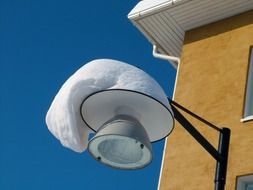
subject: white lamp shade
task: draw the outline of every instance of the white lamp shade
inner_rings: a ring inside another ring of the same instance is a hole
[[[145,129],[151,142],[157,141],[167,136],[171,131],[173,127],[174,123],[173,116],[171,110],[160,102],[152,97],[144,93],[127,89],[110,89],[96,92],[87,97],[84,101],[81,107],[81,114],[85,123],[89,127],[95,132],[108,121],[114,117],[118,115],[125,115],[130,116],[138,120]]]
[[[69,78],[63,85],[55,97],[47,113],[46,120],[48,128],[55,137],[65,146],[77,152],[82,152],[87,148],[88,142],[88,137],[89,133],[96,131],[116,112],[119,113],[129,114],[139,120],[147,132],[149,137],[152,142],[165,137],[170,133],[174,125],[173,114],[166,96],[163,90],[155,80],[143,71],[135,67],[122,62],[108,59],[102,59],[88,62]]]

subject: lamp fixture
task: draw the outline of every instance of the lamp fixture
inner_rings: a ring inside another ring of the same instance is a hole
[[[174,118],[180,123],[182,127],[186,129],[195,140],[217,161],[215,177],[215,190],[224,190],[225,186],[227,167],[230,136],[230,129],[226,128],[219,128],[169,98],[170,107],[168,107],[149,95],[134,91],[123,89],[112,89],[110,90],[105,90],[94,93],[87,97],[83,102],[80,108],[80,112],[84,121],[92,130],[96,132],[95,136],[89,141],[88,149],[91,155],[100,162],[112,167],[122,169],[138,169],[146,166],[152,161],[152,147],[150,142],[154,142],[162,139],[168,136],[174,127]],[[177,107],[220,133],[218,151],[213,147],[194,127],[179,111]]]
[[[151,143],[158,141],[168,136],[174,128],[174,119],[176,119],[205,150],[217,161],[215,179],[215,190],[224,190],[225,186],[227,167],[230,136],[230,129],[226,128],[219,128],[185,108],[179,104],[167,98],[163,90],[155,80],[143,71],[133,66],[118,61],[107,59],[93,61],[87,64],[80,69],[64,84],[55,98],[47,114],[46,120],[49,130],[61,141],[63,145],[75,151],[80,152],[84,151],[87,146],[90,153],[95,159],[104,164],[115,168],[124,169],[138,169],[147,166],[152,160],[152,148]],[[220,133],[218,150],[212,146],[207,139],[202,136],[186,118],[182,115],[178,109],[182,110]],[[95,136],[88,142],[88,133],[94,132]]]
[[[164,138],[172,131],[174,124],[173,114],[170,108],[154,98],[146,94],[136,91],[125,89],[110,89],[96,92],[87,97],[83,102],[80,110],[83,120],[88,127],[96,133],[94,137],[90,141],[88,145],[88,149],[92,156],[104,164],[117,168],[124,169],[134,169],[141,168],[149,164],[152,159],[152,147],[150,143]]]

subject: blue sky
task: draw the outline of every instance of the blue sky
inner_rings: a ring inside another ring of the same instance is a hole
[[[123,171],[106,167],[97,162],[86,152],[79,154],[63,147],[56,138],[54,138],[48,130],[45,123],[45,115],[55,95],[66,79],[85,63],[98,58],[108,58],[120,60],[139,67],[155,78],[165,90],[168,96],[172,96],[175,75],[175,71],[167,62],[152,58],[152,46],[127,18],[128,13],[139,1],[127,1],[111,0],[105,1],[63,0],[59,1],[51,0],[0,0],[0,85],[1,89],[0,98],[0,118],[1,122],[0,131],[0,190],[67,190],[71,189],[116,190],[138,190],[142,189],[152,190],[157,188],[164,141],[153,144],[154,152],[154,160],[150,165],[143,169],[135,171]]]

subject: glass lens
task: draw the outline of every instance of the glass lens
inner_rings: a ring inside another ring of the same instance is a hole
[[[124,164],[136,163],[136,162],[140,161],[143,155],[142,148],[139,142],[129,138],[122,138],[118,139],[116,138],[114,139],[110,139],[102,141],[98,146],[98,150],[101,155],[108,160],[115,163]]]

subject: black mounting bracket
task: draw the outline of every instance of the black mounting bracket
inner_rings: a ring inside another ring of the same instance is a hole
[[[216,163],[215,183],[215,190],[223,190],[225,189],[226,177],[227,169],[228,157],[230,138],[230,133],[231,133],[229,128],[219,128],[187,109],[181,105],[172,100],[168,99],[170,103],[175,118],[181,125],[181,126],[185,128],[189,133],[217,162]],[[210,127],[216,130],[220,133],[218,150],[215,148],[213,146],[194,126],[179,112],[177,108],[181,109],[182,110],[193,117],[204,123]]]

